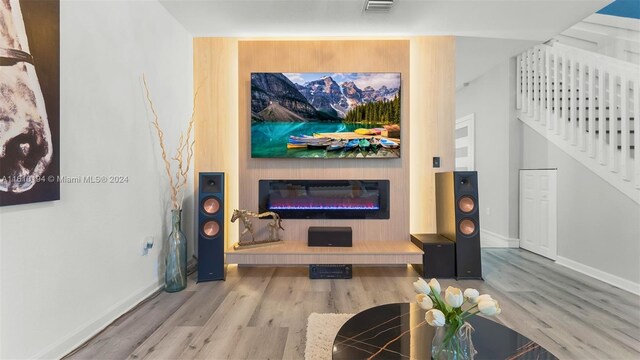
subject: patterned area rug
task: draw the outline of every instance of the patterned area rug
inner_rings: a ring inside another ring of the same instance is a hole
[[[333,342],[336,335],[339,330],[346,321],[351,318],[354,314],[325,314],[313,313],[308,317],[307,326],[305,356],[305,360],[328,360],[332,359]]]

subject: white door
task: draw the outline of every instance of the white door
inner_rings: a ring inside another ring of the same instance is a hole
[[[551,259],[555,260],[557,256],[557,169],[544,169],[542,170],[520,170],[520,247]]]
[[[455,170],[462,171],[470,171],[475,170],[475,145],[474,141],[475,137],[475,131],[474,127],[475,121],[475,114],[470,114],[456,120],[455,141]]]

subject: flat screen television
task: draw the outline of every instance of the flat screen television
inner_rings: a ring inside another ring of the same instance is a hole
[[[401,73],[251,73],[251,158],[399,158],[401,151],[400,135],[401,103]]]

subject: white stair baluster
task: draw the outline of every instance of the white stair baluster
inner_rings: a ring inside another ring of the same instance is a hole
[[[577,85],[576,87],[577,79],[577,63],[575,59],[571,59],[569,66],[569,77],[570,91],[568,94],[570,111],[569,112],[569,140],[571,145],[575,145],[577,143],[576,138],[577,124]]]
[[[617,83],[616,75],[612,70],[609,74],[609,89],[608,100],[609,108],[608,131],[609,144],[608,148],[609,158],[609,170],[613,172],[618,172],[618,165],[617,132],[618,127],[616,106],[617,102],[617,91],[616,93]]]
[[[533,51],[533,104],[532,113],[533,117],[536,121],[540,121],[540,102],[539,104],[540,96],[540,62],[538,56],[538,48],[534,48]]]
[[[621,144],[620,157],[620,170],[623,180],[630,180],[628,169],[629,168],[630,154],[630,136],[629,117],[628,108],[629,92],[628,79],[625,71],[622,71],[621,75],[620,96],[620,115],[621,119],[620,124],[621,135],[620,146]],[[613,135],[617,138],[617,133]]]
[[[538,48],[537,57],[537,74],[538,72],[537,81],[537,116],[541,124],[545,124],[544,113],[544,83],[545,79],[544,58],[544,54],[541,48]]]
[[[560,58],[555,48],[551,48],[553,56],[553,70],[554,74],[553,76],[554,80],[553,103],[553,115],[554,125],[555,134],[560,134],[560,116],[561,112],[560,105],[561,102],[560,97],[560,80],[559,76]]]
[[[606,106],[607,102],[606,91],[606,73],[601,65],[599,66],[598,83],[598,109],[598,155],[599,163],[605,166],[607,161],[606,146]],[[597,64],[600,64],[599,60]]]
[[[561,93],[562,101],[562,134],[564,139],[568,139],[568,122],[570,118],[569,95],[570,86],[569,85],[569,61],[566,52],[563,52],[562,69],[562,95]]]
[[[527,105],[526,110],[528,115],[531,116],[533,115],[533,56],[534,52],[533,49],[529,49],[527,55],[527,68],[528,72],[527,81]]]
[[[522,88],[523,72],[522,59],[522,55],[518,55],[516,58],[516,72],[517,76],[516,87],[516,109],[521,110],[522,108],[522,101],[523,93]]]
[[[585,83],[586,68],[584,58],[580,62],[578,69],[578,81],[579,83],[577,88],[578,90],[577,94],[578,98],[578,126],[577,143],[581,151],[585,151],[586,147],[586,127],[585,125],[586,121],[585,110],[586,102],[585,104],[586,94],[586,81]]]
[[[640,81],[636,80],[634,83],[634,119],[633,123],[634,127],[634,144],[635,148],[634,150],[635,188],[640,189]]]
[[[595,113],[595,75],[596,71],[594,66],[595,62],[593,59],[589,62],[588,85],[589,90],[588,93],[589,100],[588,101],[588,129],[589,133],[588,142],[588,153],[591,158],[594,158],[596,154],[595,141],[596,128]]]
[[[553,78],[552,80],[551,55],[549,49],[544,49],[545,59],[545,80],[546,88],[545,97],[546,117],[546,121],[547,129],[551,130],[553,125],[552,118],[552,98],[551,100],[552,92],[552,86]]]

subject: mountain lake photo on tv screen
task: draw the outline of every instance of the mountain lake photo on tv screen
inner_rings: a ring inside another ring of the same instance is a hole
[[[251,73],[251,158],[399,158],[401,150],[400,134],[401,104],[401,73]]]

